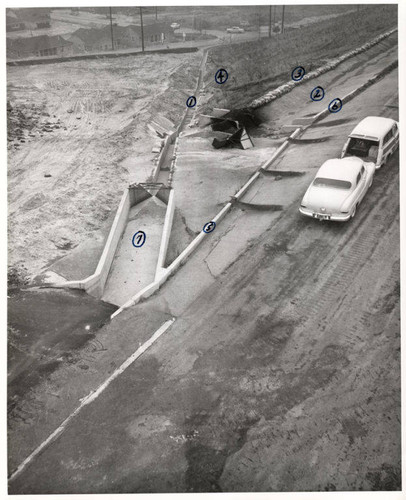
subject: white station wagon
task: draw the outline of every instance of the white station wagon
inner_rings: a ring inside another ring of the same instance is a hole
[[[370,116],[362,120],[353,130],[343,148],[341,158],[356,156],[357,157],[374,163],[377,169],[384,165],[391,154],[395,151],[399,144],[399,135],[398,124],[395,120],[387,118]]]
[[[343,221],[347,221],[354,216],[357,208],[372,183],[375,167],[374,163],[366,162],[356,156],[342,159],[331,159],[326,161],[319,169],[313,181],[307,190],[304,196],[299,209],[302,214],[311,217],[321,220]]]

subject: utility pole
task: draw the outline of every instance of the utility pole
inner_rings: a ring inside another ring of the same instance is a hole
[[[283,35],[284,31],[284,25],[285,9],[285,5],[283,5],[282,8],[282,17],[281,32]]]
[[[271,38],[272,22],[272,7],[270,4],[269,9],[269,38]]]
[[[283,4],[282,9],[282,23],[281,30],[282,36],[285,29],[285,7]]]
[[[145,49],[144,44],[144,35],[143,24],[142,11],[142,7],[139,7],[140,11],[140,15],[141,29],[142,49],[142,51],[143,53]]]
[[[114,50],[114,44],[113,35],[113,31],[112,14],[112,9],[113,8],[109,7],[110,15],[110,20],[111,36],[112,50]]]
[[[159,8],[155,7],[155,18],[157,21],[158,17],[158,9]]]

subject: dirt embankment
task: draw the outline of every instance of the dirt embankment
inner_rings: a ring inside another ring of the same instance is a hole
[[[336,57],[353,48],[363,44],[397,24],[397,7],[392,5],[380,6],[365,7],[358,12],[351,12],[340,17],[311,24],[300,29],[288,30],[283,34],[246,43],[219,46],[210,50],[204,81],[205,85],[211,87],[213,96],[208,103],[206,111],[213,107],[242,107],[259,95],[289,81],[292,69],[298,65],[305,66],[307,73],[325,63],[327,59]],[[226,68],[229,74],[229,79],[226,85],[214,85],[212,75],[220,68]]]
[[[104,61],[79,61],[40,66],[17,67],[8,69],[8,178],[9,200],[9,268],[12,281],[36,274],[51,261],[59,258],[90,236],[114,211],[124,188],[129,181],[129,162],[133,172],[139,167],[146,179],[153,170],[156,153],[151,152],[157,137],[147,126],[154,114],[159,113],[177,124],[184,112],[186,99],[196,85],[199,61],[195,54],[168,55],[164,54],[133,58],[127,57]]]

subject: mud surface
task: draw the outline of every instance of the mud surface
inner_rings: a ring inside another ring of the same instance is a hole
[[[9,410],[15,407],[16,402],[57,368],[60,364],[77,360],[77,351],[86,344],[91,344],[94,340],[96,331],[109,320],[116,307],[98,300],[81,291],[70,291],[54,289],[41,289],[43,290],[13,292],[8,301],[8,385]],[[87,370],[86,361],[83,359],[82,369]]]

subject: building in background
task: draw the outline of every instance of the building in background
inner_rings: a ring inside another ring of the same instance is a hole
[[[6,9],[6,32],[9,32],[25,30],[25,25],[23,21],[19,18],[15,12],[10,9]]]
[[[6,50],[7,54],[7,58],[12,59],[51,56],[64,56],[72,54],[73,44],[69,41],[58,35],[53,36],[43,35],[38,36],[13,39],[7,39],[7,45]]]
[[[6,9],[6,31],[32,30],[36,29],[51,28],[51,9],[47,8],[23,8],[19,9]]]

